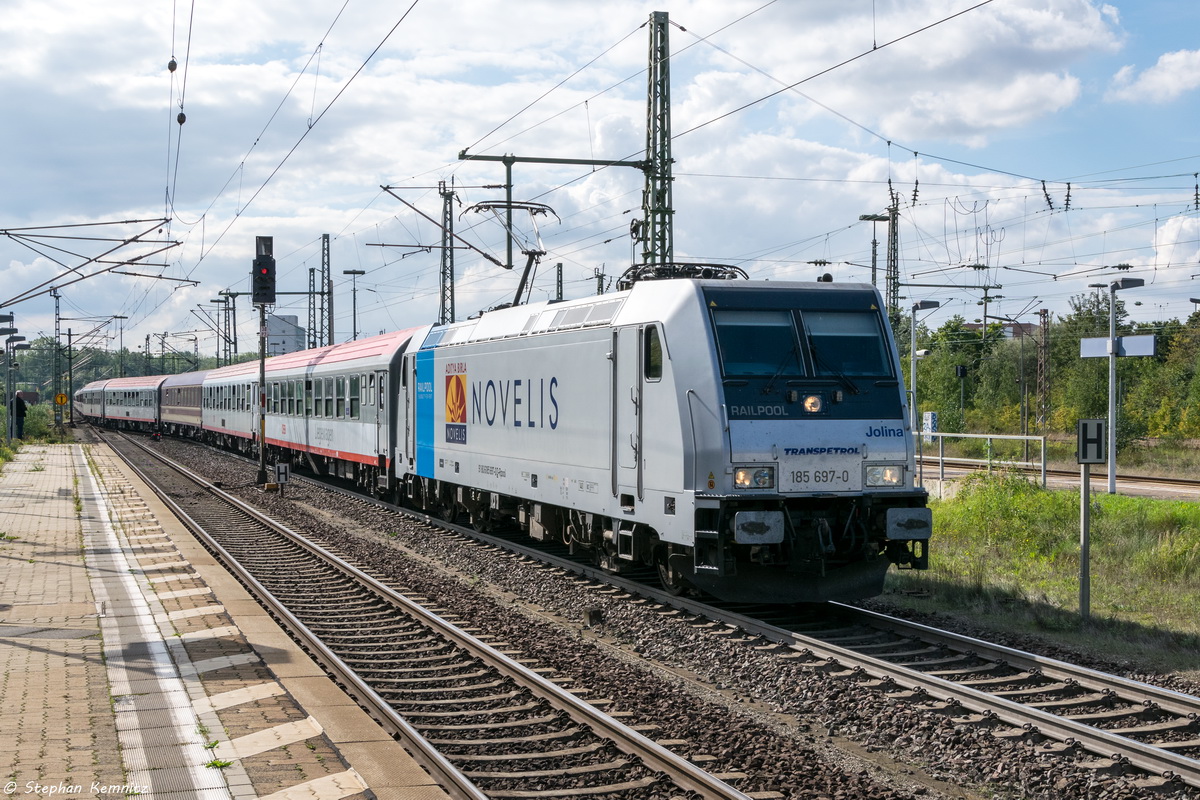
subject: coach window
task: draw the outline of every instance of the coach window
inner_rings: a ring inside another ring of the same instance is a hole
[[[376,382],[375,379],[376,377],[374,373],[370,373],[367,377],[367,405],[375,405]]]
[[[309,417],[313,416],[313,381],[310,379],[305,379],[304,388],[305,416]]]
[[[643,362],[644,366],[644,376],[646,380],[655,381],[661,380],[663,373],[663,355],[662,346],[657,326],[652,326],[645,329],[644,334],[644,342],[645,350]]]
[[[313,414],[316,417],[324,417],[324,380],[321,378],[316,378],[313,383],[314,387],[313,396],[315,398]]]
[[[349,410],[351,419],[359,419],[360,415],[360,406],[361,376],[357,375],[351,375],[349,381]]]
[[[324,417],[333,417],[334,405],[334,397],[333,393],[334,389],[333,378],[323,378],[324,390]]]
[[[339,375],[335,380],[336,411],[335,415],[338,419],[344,417],[346,409],[345,406],[345,378]]]

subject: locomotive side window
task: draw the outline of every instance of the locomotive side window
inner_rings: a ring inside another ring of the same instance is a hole
[[[645,350],[643,358],[644,372],[645,379],[654,381],[661,380],[663,373],[663,356],[662,345],[657,327],[651,326],[644,331],[644,344]]]
[[[720,353],[723,373],[727,376],[751,376],[756,375],[803,376],[804,371],[800,361],[792,314],[785,310],[750,310],[718,309],[712,314]]]
[[[809,333],[816,371],[819,375],[891,376],[892,372],[885,348],[885,339],[876,314],[867,312],[805,311],[803,315],[804,323]]]

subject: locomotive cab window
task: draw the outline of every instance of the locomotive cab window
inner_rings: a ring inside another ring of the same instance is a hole
[[[801,364],[792,313],[785,310],[757,310],[717,309],[712,313],[723,374],[727,376],[801,376],[805,373]]]
[[[803,320],[809,334],[816,373],[823,376],[891,376],[892,372],[885,346],[885,338],[876,312],[804,311]]]
[[[644,371],[644,376],[646,380],[654,381],[661,380],[663,373],[663,350],[658,328],[652,325],[644,330],[644,346],[645,350],[643,359]]]

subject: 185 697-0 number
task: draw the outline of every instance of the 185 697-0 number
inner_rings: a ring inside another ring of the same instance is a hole
[[[828,469],[824,470],[791,470],[792,483],[801,484],[848,483],[851,477],[847,470]]]

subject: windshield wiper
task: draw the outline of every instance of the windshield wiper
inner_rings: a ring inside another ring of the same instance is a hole
[[[798,364],[800,360],[798,349],[794,342],[777,369],[762,389],[762,394],[770,394],[773,390],[774,385],[785,369],[791,360]]]
[[[848,377],[830,365],[818,352],[811,334],[806,331],[805,333],[809,350],[815,364],[827,373],[833,376],[853,395],[859,395],[860,391],[856,384]]]

